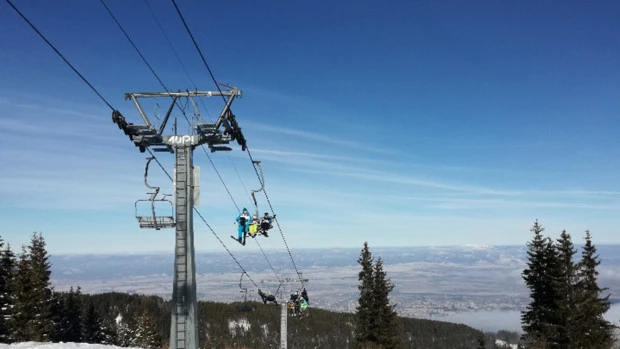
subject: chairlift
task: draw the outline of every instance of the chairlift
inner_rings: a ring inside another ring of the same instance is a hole
[[[267,231],[273,227],[271,222],[275,219],[276,215],[268,216],[268,213],[266,213],[270,221],[264,221],[264,216],[260,216],[259,213],[258,204],[256,199],[255,194],[259,192],[264,191],[264,176],[260,161],[252,160],[253,164],[258,167],[259,171],[259,179],[261,186],[259,189],[253,190],[252,189],[251,194],[255,207],[255,216],[260,220],[260,224],[250,224],[249,231],[251,235],[256,234],[260,234],[268,237]]]
[[[240,312],[249,312],[254,311],[258,308],[254,305],[248,304],[247,300],[247,296],[248,290],[246,286],[246,288],[242,287],[242,282],[244,273],[246,272],[243,272],[240,277],[239,286],[241,290],[240,292],[244,295],[244,301],[243,305],[237,306],[237,311]]]
[[[287,305],[288,315],[291,316],[302,317],[307,315],[309,310],[309,303],[307,299],[307,293],[304,287],[301,293],[298,291],[295,293],[291,294],[291,298],[287,301]]]
[[[168,194],[163,194],[161,198],[157,198],[157,197],[161,188],[149,185],[147,180],[149,164],[155,157],[149,157],[145,167],[144,182],[147,187],[154,191],[147,193],[151,196],[147,199],[140,199],[135,202],[135,216],[139,223],[140,228],[153,228],[157,230],[164,228],[171,228],[175,227],[174,212],[172,202],[166,198],[172,195]],[[163,209],[162,206],[164,206],[170,210],[170,215],[166,216],[157,215],[158,212]],[[146,215],[142,213],[150,211],[151,215]],[[158,207],[156,211],[156,206]]]
[[[305,285],[308,281],[308,279],[304,279],[301,274],[298,274],[301,285],[293,294],[292,292],[290,298],[287,302],[287,311],[289,316],[298,317],[305,317],[309,312],[309,297]]]

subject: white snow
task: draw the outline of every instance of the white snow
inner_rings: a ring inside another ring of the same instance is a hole
[[[233,338],[236,334],[236,329],[240,329],[242,333],[243,333],[247,332],[250,328],[251,326],[247,319],[242,319],[237,321],[233,320],[229,321],[228,324],[229,330]]]
[[[262,324],[261,327],[263,331],[264,337],[267,338],[269,334],[269,330],[267,324]]]
[[[0,349],[132,349],[130,348],[124,347],[122,348],[117,346],[98,344],[76,343],[51,343],[29,342],[20,342],[22,343],[4,344],[0,344]],[[140,349],[135,347],[134,347],[134,349]]]
[[[503,340],[497,339],[496,338],[495,345],[501,348],[508,348],[515,349],[519,346],[516,344],[509,344]]]

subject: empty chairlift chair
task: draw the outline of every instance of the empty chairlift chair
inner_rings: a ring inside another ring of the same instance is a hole
[[[149,185],[147,180],[149,163],[155,158],[151,157],[147,159],[147,163],[145,169],[144,181],[146,186],[154,192],[146,193],[151,196],[147,199],[140,199],[135,202],[135,214],[141,228],[149,228],[159,230],[163,228],[171,228],[175,227],[174,211],[172,202],[166,198],[171,196],[167,194],[158,199],[158,196],[160,188]],[[171,214],[168,215],[161,215],[161,210],[165,210]]]

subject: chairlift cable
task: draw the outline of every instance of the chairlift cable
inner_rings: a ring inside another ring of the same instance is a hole
[[[170,92],[159,76],[131,38],[119,21],[118,21],[116,17],[105,3],[104,0],[100,0],[101,3],[105,8],[108,13],[117,25],[121,31],[145,64],[146,65],[165,91],[170,95]],[[187,116],[184,108],[180,106],[178,100],[174,100],[175,106],[179,109],[191,128],[192,123]]]
[[[222,176],[209,155],[204,146],[201,146],[204,152],[212,166],[214,170],[224,187],[228,195],[232,201],[238,212],[240,212],[240,209],[228,187],[224,181]]]
[[[121,31],[136,51],[142,59],[149,69],[155,76],[156,78],[165,90],[168,91],[160,78],[156,73],[153,68],[149,63],[125,30],[106,4],[105,4],[104,0],[100,0],[101,3],[105,8],[108,13],[112,18],[115,22]]]
[[[29,25],[57,54],[71,68],[100,98],[112,111],[116,110],[99,92],[60,52],[28,19],[23,13],[18,10],[10,0],[6,0],[9,4]],[[257,288],[258,286],[235,257],[208,224],[202,215],[195,209],[199,216],[220,242],[228,252],[233,259],[242,270]],[[172,181],[173,179],[150,149],[146,148],[153,158],[169,179]]]
[[[258,288],[258,286],[233,254],[215,232],[202,215],[195,206],[194,209],[195,213],[200,217],[203,222],[213,234],[222,245],[229,254],[240,268],[248,277],[254,285]],[[146,148],[149,153],[153,156],[156,162],[172,182],[172,177],[157,158],[155,157],[150,148]]]
[[[206,60],[189,27],[178,6],[175,0],[171,0],[185,28],[191,39],[201,58],[204,64],[217,88],[220,93],[222,92],[220,86],[215,78],[213,73]],[[226,102],[226,98],[222,95],[223,100]]]
[[[91,90],[97,94],[100,98],[112,111],[116,110],[103,96],[61,53],[32,23],[10,0],[6,0],[7,2],[29,25],[55,52],[91,89]],[[237,259],[206,221],[200,212],[195,207],[194,209],[198,215],[216,237],[240,268],[248,277],[253,284],[258,288],[258,286],[243,267]],[[173,178],[163,166],[159,160],[148,147],[146,149],[166,175],[173,182]]]
[[[197,85],[191,77],[177,52],[168,36],[165,31],[160,21],[159,21],[152,8],[149,4],[147,0],[142,0],[148,9],[152,17],[155,21],[168,44],[187,77],[191,82],[194,87],[197,88]]]
[[[241,177],[239,172],[231,157],[229,155],[229,159],[241,184],[247,196],[251,197],[250,191],[247,188],[244,182]]]
[[[175,0],[171,0],[180,18],[184,25],[187,32],[191,39],[203,62],[218,90],[221,91],[219,84],[216,79],[204,56],[191,31]],[[300,272],[299,271],[293,257],[280,225],[277,219],[274,219],[277,225],[283,240],[288,253],[293,265],[303,287],[304,286],[304,282]],[[255,171],[260,181],[260,176],[257,169],[248,146],[246,146],[248,154],[253,165]],[[264,192],[267,200],[269,204],[270,208],[273,214],[273,207],[265,190]],[[225,100],[224,96],[221,97],[226,101]]]
[[[277,226],[292,263],[293,266],[301,283],[302,287],[305,287],[305,283],[303,279],[302,275],[297,266],[294,259],[285,237],[282,229],[277,218],[273,218]],[[249,147],[246,148],[250,161],[251,161],[259,181],[262,181],[261,177],[256,166],[255,160],[253,158]],[[263,182],[263,192],[270,208],[271,212],[275,214],[273,206],[270,200]]]
[[[194,210],[209,229],[222,245],[233,259],[243,272],[247,275],[249,280],[253,283],[253,285],[257,288],[259,287],[256,283],[250,276],[237,259],[224,243],[207,222],[200,212],[195,208],[194,209]]]
[[[106,9],[108,13],[112,18],[130,43],[158,81],[164,90],[168,92],[168,89],[155,71],[135,44],[131,38],[125,30],[121,24],[116,18],[109,8],[105,4],[104,0],[100,0],[100,1]],[[224,186],[226,191],[233,202],[239,212],[239,207],[223,179],[223,178],[203,145],[200,145],[221,182]],[[177,101],[175,99],[175,104],[180,110],[187,122],[191,126],[192,124],[187,115],[184,109],[180,107]],[[217,88],[221,93],[221,89]]]
[[[205,58],[191,31],[175,0],[171,0],[186,30],[199,54],[215,85],[217,89],[221,92],[220,84],[216,80],[214,75]],[[220,178],[226,189],[238,212],[240,212],[240,210],[232,195],[228,189],[214,165],[216,172]],[[273,266],[264,252],[257,240],[259,248],[263,254],[269,265],[276,276],[279,280],[279,277]],[[235,170],[240,179],[241,178],[235,166]],[[247,194],[247,189],[241,180],[243,186]],[[209,160],[213,165],[213,163],[209,156]],[[222,98],[226,101],[226,100],[222,94]],[[293,261],[296,271],[297,269]],[[297,272],[299,276],[299,272],[297,271]],[[290,256],[290,249],[289,254]]]
[[[181,59],[178,53],[172,44],[172,42],[166,33],[161,23],[158,19],[155,13],[152,8],[149,4],[147,0],[143,0],[149,11],[152,17],[158,26],[168,45],[171,49],[176,58],[188,79],[189,79],[195,89],[198,90],[197,84],[195,82],[191,77],[185,65]],[[208,109],[202,98],[200,101],[208,116],[209,116]]]
[[[276,276],[278,280],[280,278],[277,272],[273,266],[269,259],[266,255],[261,245],[258,240],[255,239],[255,241],[264,257],[267,261],[269,266]]]
[[[93,92],[114,112],[115,109],[103,96],[78,70],[74,67],[54,45],[37,29],[34,25],[10,0],[5,0],[28,24],[54,51],[81,79],[82,81],[86,83]]]
[[[153,74],[166,92],[169,90],[138,48],[111,11],[106,5],[103,0],[100,1],[119,28]],[[219,171],[203,145],[200,145],[217,175],[223,185],[231,200],[235,206],[238,212],[240,211],[239,207]],[[245,273],[245,270],[224,243],[206,221],[196,207],[194,207],[195,212],[200,216],[203,221],[239,266]],[[187,122],[191,127],[191,122],[187,116],[185,110],[179,106],[178,102],[175,99],[175,104],[181,111]],[[260,250],[277,277],[279,277],[265,253],[259,245]],[[159,161],[156,160],[158,164],[167,175],[172,180]],[[152,153],[149,148],[149,153],[154,157]],[[221,93],[221,90],[218,85],[218,89]],[[173,50],[175,49],[170,45]],[[248,273],[248,277],[251,278]]]

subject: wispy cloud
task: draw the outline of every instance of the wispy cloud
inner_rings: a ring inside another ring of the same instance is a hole
[[[337,138],[333,136],[326,136],[323,134],[287,128],[267,125],[258,123],[246,122],[246,126],[254,129],[269,132],[277,133],[290,136],[302,138],[323,143],[347,147],[377,153],[389,153],[395,151],[392,150],[369,145],[354,141]]]
[[[328,175],[362,179],[374,182],[380,182],[416,186],[433,188],[459,192],[494,195],[519,195],[523,192],[507,190],[499,190],[476,186],[429,180],[418,178],[411,176],[406,176],[396,175],[392,173],[376,171],[372,171],[361,169],[352,169],[348,171],[305,169],[296,169],[296,171],[314,174]]]
[[[408,175],[397,174],[411,172],[427,174],[424,177],[437,177],[433,170],[438,168],[443,170],[443,166],[413,164],[401,164],[380,159],[302,152],[273,150],[267,149],[258,149],[257,153],[267,160],[295,166],[288,169],[298,172],[363,179],[375,183],[380,182],[432,188],[472,194],[504,196],[555,196],[591,199],[620,196],[620,191],[608,190],[569,189],[543,190],[523,188],[517,189],[494,188],[458,182],[435,180]],[[468,168],[451,168],[455,172],[469,172]],[[419,167],[427,168],[427,171],[420,172]],[[384,168],[387,170],[374,170],[377,168]]]
[[[71,116],[75,117],[79,120],[87,120],[91,122],[102,122],[111,120],[109,109],[103,114],[92,114],[92,109],[105,110],[99,107],[93,109],[91,105],[83,111],[76,110],[76,105],[74,105],[70,108],[50,106],[49,103],[40,104],[35,101],[29,104],[12,102],[6,98],[0,101],[0,105],[2,105],[4,109],[11,108],[16,110],[12,112],[21,114],[30,111],[34,111],[39,115],[42,113],[49,117],[44,118],[36,117],[36,119],[40,121],[49,120],[53,121],[54,119],[53,115],[62,119],[62,116]]]
[[[516,199],[511,200],[489,199],[467,199],[445,198],[441,199],[435,198],[430,198],[426,200],[434,203],[431,207],[440,209],[453,210],[457,209],[462,210],[464,209],[469,210],[509,208],[522,208],[535,209],[542,208],[573,209],[596,210],[620,210],[620,202],[612,203],[593,203],[589,202],[577,203],[557,201],[523,201]]]

